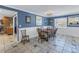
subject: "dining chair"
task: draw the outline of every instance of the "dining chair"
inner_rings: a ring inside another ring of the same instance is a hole
[[[54,38],[56,36],[57,28],[54,30]]]
[[[56,28],[54,29],[53,30],[53,34],[52,32],[53,39],[55,39],[57,30],[59,29]]]
[[[48,41],[48,36],[45,32],[40,29],[37,29],[38,35],[38,41],[41,41],[41,44],[44,40],[47,41]]]
[[[21,30],[22,40],[21,41],[24,45],[25,43],[31,41],[29,39],[29,35],[26,34],[26,30]]]

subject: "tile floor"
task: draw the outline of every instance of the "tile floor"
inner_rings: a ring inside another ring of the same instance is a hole
[[[0,34],[0,52],[4,52],[4,50],[9,48],[11,45],[12,44],[13,44],[15,40],[12,35],[2,34]]]
[[[29,42],[24,45],[21,43],[20,43],[14,47],[11,48],[5,51],[5,53],[79,53],[79,38],[72,37],[63,35],[56,35],[56,38],[54,38],[56,39],[50,38],[48,42],[45,42],[45,41],[42,43],[38,42],[38,40],[36,39],[31,39],[30,42]]]

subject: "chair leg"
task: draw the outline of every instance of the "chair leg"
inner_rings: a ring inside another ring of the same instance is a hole
[[[39,43],[40,39],[38,36],[38,41]]]
[[[57,35],[53,36],[53,40],[55,40],[56,36]]]
[[[38,38],[38,42],[41,42],[41,44],[43,40],[40,38]]]
[[[25,40],[21,40],[21,43],[25,44]]]
[[[48,41],[48,38],[46,38],[46,41]]]
[[[27,36],[26,41],[26,42],[30,42],[29,37],[30,36]]]

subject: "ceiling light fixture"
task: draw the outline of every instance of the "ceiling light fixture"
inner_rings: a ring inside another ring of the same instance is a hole
[[[47,10],[49,11],[45,12],[45,15],[50,16],[54,15],[53,14],[53,11],[51,10]]]

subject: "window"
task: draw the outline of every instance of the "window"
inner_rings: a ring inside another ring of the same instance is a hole
[[[42,17],[40,16],[36,16],[36,26],[38,26],[42,25]]]
[[[67,18],[56,18],[55,21],[55,27],[58,28],[66,28],[67,26]]]
[[[72,16],[68,17],[68,26],[79,26],[79,17],[77,16]]]

